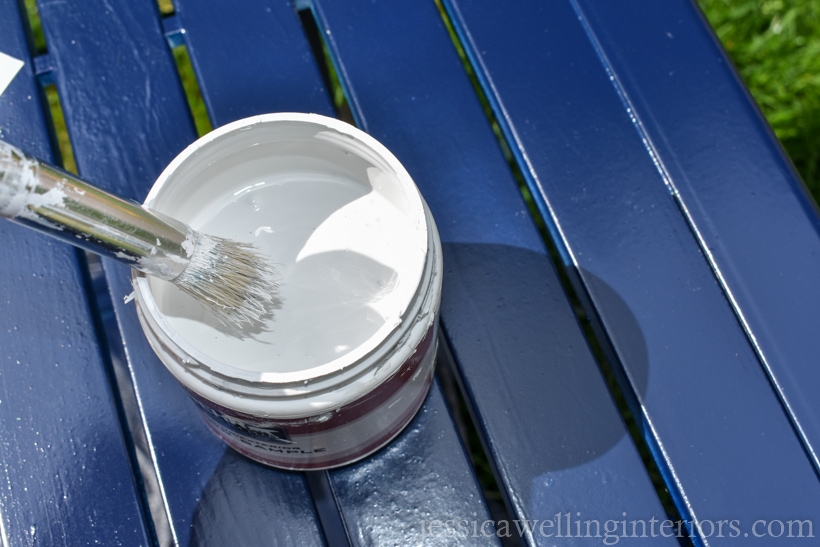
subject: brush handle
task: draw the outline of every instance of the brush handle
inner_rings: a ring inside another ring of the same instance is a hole
[[[27,155],[9,144],[0,141],[0,216],[43,232],[50,236],[100,255],[113,258],[145,273],[168,280],[175,280],[189,263],[196,241],[196,233],[184,224],[150,211],[137,202],[122,199],[107,193],[70,174]]]

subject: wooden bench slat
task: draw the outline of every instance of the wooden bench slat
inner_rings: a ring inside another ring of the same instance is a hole
[[[571,3],[523,2],[514,11],[492,3],[454,0],[449,4],[505,131],[522,148],[516,151],[532,184],[560,234],[623,365],[643,411],[646,429],[683,511],[698,519],[736,519],[749,528],[757,518],[780,519],[817,518],[820,507],[820,486],[815,473],[745,335],[679,209],[658,172]],[[657,9],[653,29],[674,29],[676,16]],[[633,326],[622,321],[626,309],[638,320]],[[705,34],[688,37],[697,50]],[[678,108],[672,97],[660,97],[670,109]],[[707,540],[715,545],[731,540],[726,536]],[[683,86],[682,95],[695,95],[694,89]],[[641,95],[631,98],[641,107]],[[674,157],[660,157],[669,165]]]
[[[351,467],[330,472],[329,477],[352,542],[387,541],[415,542],[423,540],[423,519],[414,509],[414,500],[420,500],[444,514],[457,515],[459,519],[485,521],[490,518],[454,425],[438,389],[434,388],[417,417],[390,447]],[[178,0],[178,16],[184,29],[189,50],[199,71],[200,84],[213,118],[220,123],[235,119],[237,101],[245,101],[243,115],[290,110],[316,112],[332,116],[333,110],[315,64],[308,66],[303,62],[312,56],[298,17],[293,8],[286,4],[258,7],[260,14],[250,10],[235,24],[222,24],[236,8],[224,2],[196,0],[188,3]],[[266,53],[245,66],[238,64],[235,59],[252,54],[258,49]],[[282,66],[259,67],[260,58],[269,64],[274,52],[283,57]],[[260,71],[285,78],[287,82],[260,80]],[[384,509],[395,503],[397,494],[404,502],[389,513]],[[276,28],[275,43],[271,43],[271,28]],[[369,478],[367,486],[357,484],[365,476]],[[226,75],[230,80],[230,89],[224,87]],[[268,36],[267,42],[260,43],[259,36]],[[226,13],[223,17],[213,16],[222,11]],[[497,543],[497,538],[492,537],[487,542]],[[219,54],[228,50],[232,55]]]
[[[437,521],[443,529],[447,523],[486,523],[491,519],[444,400],[438,382],[434,382],[427,399],[418,414],[407,428],[390,444],[378,453],[357,463],[329,472],[331,483],[347,529],[352,545],[464,545],[464,538],[452,534],[448,541],[435,533]],[[472,545],[499,545],[499,538],[491,532],[495,528],[487,524],[484,535],[469,538]]]
[[[121,196],[142,201],[154,180],[175,155],[196,137],[174,63],[161,30],[157,8],[149,2],[116,2],[109,5],[101,1],[76,6],[57,2],[40,5],[40,15],[79,172],[89,181]]]
[[[91,314],[83,267],[75,249],[0,219],[0,421],[0,520],[1,544],[6,545],[147,545],[151,543],[116,407]],[[0,138],[46,160],[53,160],[41,99],[26,45],[17,1],[1,0],[0,5],[0,51],[27,63],[0,98]]]
[[[364,127],[397,154],[416,181],[435,215],[444,244],[445,262],[442,320],[504,487],[512,502],[515,519],[546,519],[567,511],[597,518],[620,518],[621,513],[663,515],[660,503],[589,350],[521,196],[433,3],[410,2],[383,4],[314,2],[314,8],[344,77],[354,109]]]
[[[697,231],[716,264],[785,403],[803,436],[816,468],[820,471],[820,402],[815,389],[820,383],[820,370],[814,340],[820,320],[820,219],[817,209],[731,67],[691,2],[676,2],[667,6],[648,1],[621,4],[581,2],[628,94],[636,99],[637,113],[662,158]],[[670,23],[664,33],[650,23],[662,16]]]
[[[66,117],[81,174],[105,188],[141,200],[160,171],[195,136],[174,64],[161,30],[156,7],[152,2],[114,2],[114,13],[108,9],[112,2],[92,1],[77,4],[51,3],[41,7],[41,16],[54,63]],[[263,521],[255,531],[283,544],[322,545],[323,540],[305,482],[301,476],[265,469],[261,479],[256,465],[244,459],[236,461],[221,442],[210,433],[179,386],[154,355],[140,330],[133,304],[123,304],[123,297],[131,291],[129,269],[105,260],[113,304],[157,466],[157,471],[176,541],[186,546],[192,537],[205,538],[219,537],[220,531],[213,528],[213,515],[227,503],[235,503],[245,519],[263,510],[277,518]],[[247,490],[278,492],[252,508],[239,503]],[[261,484],[248,486],[247,480],[262,480]]]

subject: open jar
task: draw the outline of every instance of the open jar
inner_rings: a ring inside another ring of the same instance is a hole
[[[231,447],[254,460],[279,468],[305,470],[335,467],[356,461],[384,446],[404,428],[419,409],[432,383],[442,274],[441,246],[433,218],[407,171],[387,149],[370,136],[342,121],[311,114],[285,113],[256,116],[220,127],[187,147],[159,177],[145,201],[145,206],[184,222],[200,232],[252,243],[269,256],[280,277],[279,307],[267,321],[241,330],[223,325],[193,299],[168,282],[134,273],[137,314],[148,340],[162,362],[193,398],[210,428]]]

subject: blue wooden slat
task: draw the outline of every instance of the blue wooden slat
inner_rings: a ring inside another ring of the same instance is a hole
[[[647,150],[571,3],[523,2],[513,11],[488,2],[457,0],[448,4],[508,137],[519,146],[517,153],[555,231],[575,265],[619,357],[644,414],[644,424],[683,511],[700,520],[737,519],[748,533],[756,519],[816,519],[820,510],[820,489],[815,472],[732,310]],[[648,384],[640,385],[642,350],[632,330],[623,323],[623,306],[613,302],[615,293],[635,317],[648,355]],[[675,16],[657,10],[653,26],[665,29],[675,24]],[[698,540],[711,546],[731,542],[732,538],[713,535]],[[691,36],[692,48],[699,49],[698,36]],[[681,95],[695,92],[682,84]],[[611,22],[601,19],[596,24],[606,28]],[[700,115],[688,114],[695,125]]]
[[[82,7],[58,2],[45,2],[40,7],[40,14],[70,135],[80,174],[92,182],[126,197],[142,200],[156,177],[173,157],[196,136],[189,121],[190,117],[171,54],[161,33],[157,9],[150,1],[112,3],[84,3]]]
[[[183,1],[175,2],[177,16],[185,32],[185,41],[200,82],[208,82],[203,94],[213,126],[220,126],[231,121],[263,112],[309,111],[332,116],[333,109],[306,37],[293,7],[286,2],[261,2],[245,5],[239,10],[235,3],[226,1],[190,2]]]
[[[656,2],[581,2],[582,6],[608,57],[676,188],[696,230],[726,285],[727,290],[807,444],[816,467],[820,471],[820,401],[813,386],[820,385],[820,371],[814,339],[820,315],[820,216],[782,152],[709,32],[693,3],[678,0],[662,7]],[[649,24],[662,19],[666,25]]]
[[[411,172],[436,217],[444,244],[445,268],[442,321],[516,517],[522,519],[553,519],[557,513],[579,513],[588,519],[621,518],[621,514],[663,517],[663,510],[588,348],[520,194],[433,3],[313,3],[346,84],[356,115],[366,129],[393,150]],[[543,536],[536,533],[531,541],[544,545],[551,542],[548,528]],[[600,542],[600,538],[576,538],[578,544]]]
[[[499,545],[499,540],[491,523],[486,525],[483,534],[472,537],[472,523],[490,523],[490,516],[469,469],[466,456],[436,381],[421,411],[399,437],[379,453],[356,464],[330,472],[330,477],[352,545],[403,545],[460,546],[469,538],[470,545]],[[471,534],[466,537],[458,534],[456,523],[469,523]]]
[[[56,71],[56,77],[80,173],[101,186],[136,199],[141,199],[163,167],[195,136],[171,55],[162,34],[156,5],[149,0],[109,2],[102,0],[75,4],[49,3],[42,5],[40,11]],[[199,418],[191,402],[154,355],[140,329],[133,306],[122,302],[122,297],[130,292],[129,269],[105,260],[104,265],[110,284],[112,299],[148,438],[152,445],[163,498],[176,541],[187,546],[193,538],[200,542],[216,541],[225,530],[213,528],[214,515],[229,503],[239,512],[219,515],[221,524],[255,515],[261,510],[272,516],[258,531],[267,533],[269,544],[319,545],[323,542],[304,480],[300,476],[266,469],[262,475],[248,460],[235,461],[221,442],[213,437]],[[264,504],[243,505],[238,497],[244,490],[270,492]],[[248,528],[244,537],[251,538],[254,530]]]
[[[0,221],[0,382],[0,541],[4,545],[108,545],[147,546],[151,544],[116,408],[101,355],[85,291],[83,268],[76,250],[4,221]],[[26,64],[0,99],[0,138],[48,160],[52,160],[44,114],[26,45],[17,1],[0,1],[0,52],[25,60]]]
[[[390,542],[424,542],[424,514],[418,511],[421,499],[430,508],[464,520],[486,521],[490,518],[450,417],[438,389],[434,388],[418,417],[389,448],[350,468],[331,472],[330,478],[352,542],[357,545]],[[220,13],[233,13],[234,6],[225,1],[197,2],[178,1],[178,10],[190,52],[199,71],[202,90],[214,118],[220,123],[232,120],[237,113],[237,99],[245,101],[241,108],[245,115],[288,109],[332,114],[332,108],[327,93],[319,95],[314,91],[322,88],[318,69],[303,64],[310,50],[296,14],[290,6],[259,6],[260,15],[252,12],[236,25],[225,25]],[[282,66],[272,66],[274,55],[259,56],[251,63],[236,63],[236,58],[246,56],[255,50],[280,52]],[[259,78],[260,71],[265,74],[286,74],[291,80],[285,85]],[[482,538],[484,544],[494,544],[497,537]],[[225,86],[225,74],[230,74],[230,86]],[[220,51],[231,51],[231,56],[222,55]]]

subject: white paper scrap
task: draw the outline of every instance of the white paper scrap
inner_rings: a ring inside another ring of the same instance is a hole
[[[0,94],[1,96],[13,79],[24,65],[24,62],[1,52],[0,53]]]

